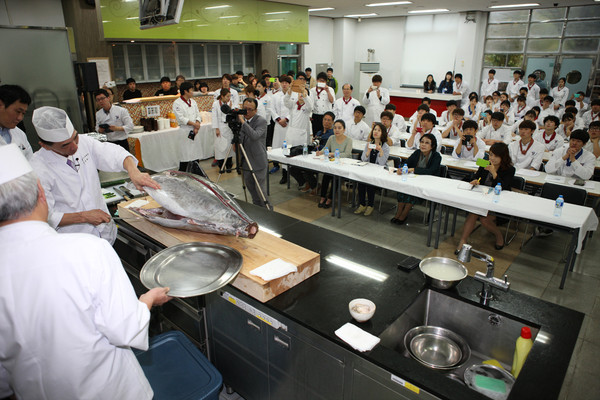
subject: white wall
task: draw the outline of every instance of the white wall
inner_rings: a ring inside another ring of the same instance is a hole
[[[64,15],[61,0],[0,0],[0,25],[26,26],[43,27],[65,27]]]
[[[334,19],[321,17],[309,17],[309,44],[304,46],[303,63],[304,61],[303,69],[310,66],[315,71],[316,64],[322,63],[333,64],[334,34]]]

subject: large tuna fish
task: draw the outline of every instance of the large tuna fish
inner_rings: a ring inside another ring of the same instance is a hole
[[[253,238],[258,231],[258,224],[250,219],[234,200],[218,186],[199,176],[187,173],[174,171],[168,171],[153,176],[154,180],[160,184],[161,189],[144,188],[151,197],[163,207],[150,209],[135,208],[131,209],[152,222],[166,227],[180,229],[225,235],[232,235]]]

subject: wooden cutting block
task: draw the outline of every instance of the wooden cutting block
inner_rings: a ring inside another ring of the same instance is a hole
[[[126,207],[133,202],[142,199],[150,202],[141,208],[156,208],[161,206],[149,196],[118,203],[119,216],[130,225],[168,247],[181,243],[192,242],[208,242],[222,244],[238,250],[243,256],[242,269],[231,285],[260,301],[265,302],[275,297],[320,271],[320,258],[319,254],[265,232],[260,231],[260,224],[259,220],[259,231],[253,239],[202,233],[169,228],[152,223]],[[250,274],[252,270],[278,258],[297,266],[298,272],[270,281],[265,281],[258,277]]]

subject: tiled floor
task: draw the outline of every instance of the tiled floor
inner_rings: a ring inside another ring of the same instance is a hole
[[[569,273],[564,291],[558,288],[561,277],[563,264],[559,262],[567,235],[556,233],[549,237],[532,239],[516,258],[507,271],[512,289],[586,313],[585,318],[560,396],[560,400],[600,400],[600,311],[600,233],[596,233],[588,242],[585,250],[578,258],[573,272]],[[398,226],[388,223],[393,213],[388,211],[383,214],[375,212],[369,217],[354,215],[348,205],[344,204],[341,219],[332,217],[316,207],[319,197],[301,193],[293,180],[289,191],[286,185],[277,184],[282,173],[271,174],[270,201],[275,206],[275,210],[359,239],[421,258],[433,249],[426,246],[427,227],[422,223],[424,207],[418,206],[410,213],[407,225]],[[220,185],[243,200],[242,181],[235,172],[223,175]],[[384,198],[382,210],[390,210],[394,205],[394,198]],[[241,398],[235,394],[227,395],[222,392],[220,400],[237,400]],[[201,164],[210,175],[214,173],[208,161]],[[445,235],[440,240],[454,240]],[[458,225],[458,233],[463,222],[460,218]],[[509,246],[520,246],[516,241]],[[376,202],[380,201],[377,194]]]

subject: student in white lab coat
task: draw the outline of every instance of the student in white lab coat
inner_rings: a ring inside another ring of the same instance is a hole
[[[575,106],[578,110],[577,117],[580,118],[584,115],[583,114],[589,110],[589,104],[585,103],[584,98],[585,100],[585,93],[581,91],[579,91],[573,95],[573,99],[575,102]]]
[[[452,113],[452,120],[447,124],[442,132],[442,137],[451,139],[455,140],[460,137],[463,129],[464,117],[465,111],[461,108],[455,108]]]
[[[476,93],[471,93],[469,97],[469,102],[462,107],[465,112],[464,117],[465,120],[472,120],[478,122],[481,117],[481,113],[483,112],[483,108]]]
[[[186,171],[188,166],[189,162],[198,161],[203,154],[203,138],[198,136],[202,121],[199,109],[197,103],[193,99],[193,84],[187,81],[182,83],[179,88],[180,93],[180,97],[174,101],[172,108],[181,131],[187,138],[182,142],[181,149],[181,158],[179,171]]]
[[[588,133],[590,137],[590,141],[585,144],[584,149],[588,150],[589,152],[593,153],[596,158],[600,158],[600,121],[595,121],[590,124],[588,129]]]
[[[546,116],[553,115],[555,115],[555,111],[552,106],[554,100],[552,96],[545,96],[542,101],[542,106],[539,114],[538,115],[537,124],[541,127],[543,126],[543,122]]]
[[[529,107],[536,105],[540,97],[540,87],[536,84],[537,76],[534,74],[530,74],[528,77],[528,82],[526,86],[528,90],[527,96],[526,98],[526,102]]]
[[[503,120],[504,125],[511,127],[514,123],[515,122],[515,118],[513,112],[511,108],[511,104],[510,102],[506,100],[507,101],[502,101],[500,106],[500,110],[504,115],[504,122]]]
[[[95,128],[97,132],[107,134],[107,141],[119,145],[129,152],[129,147],[127,139],[128,135],[134,128],[133,121],[127,109],[113,104],[111,102],[109,93],[104,89],[100,89],[94,93],[96,104],[101,107],[96,113],[96,124]]]
[[[222,89],[228,89],[231,93],[231,109],[235,109],[239,108],[239,94],[237,90],[231,89],[232,80],[233,80],[232,76],[228,74],[222,74]],[[216,90],[214,93],[214,99],[217,100],[220,95],[220,90]]]
[[[288,130],[287,128],[285,139],[289,148],[298,145],[308,144],[312,129],[310,118],[314,108],[314,100],[305,88],[302,93],[293,92],[291,87],[284,96],[284,104],[289,110],[290,120]],[[306,81],[306,75],[302,72],[298,72],[297,76],[297,80],[304,82]]]
[[[267,90],[268,86],[265,80],[260,80],[257,84],[256,88],[258,92],[256,99],[258,103],[257,114],[261,116],[266,120],[268,125],[271,121],[271,116],[270,111],[272,98],[271,94]]]
[[[457,106],[461,106],[467,103],[470,92],[470,88],[467,82],[463,80],[463,75],[459,73],[455,75],[455,80],[453,84],[453,95],[461,95],[462,99],[459,105],[459,101],[457,101]]]
[[[476,160],[484,157],[486,145],[477,135],[478,127],[477,122],[470,120],[464,122],[462,131],[454,146],[452,157],[465,160]]]
[[[219,91],[218,99],[213,102],[212,111],[212,125],[216,137],[214,142],[215,158],[218,163],[219,170],[223,171],[223,166],[225,163],[225,167],[224,171],[228,173],[232,172],[233,161],[232,157],[234,153],[232,146],[233,133],[226,121],[226,115],[222,110],[222,105],[227,105],[233,109],[233,105],[231,93],[235,91],[224,88]]]
[[[31,158],[33,154],[32,149],[28,141],[25,132],[16,126],[22,121],[24,116],[31,101],[29,94],[21,87],[16,85],[0,85],[0,146],[12,143],[15,143],[23,153],[27,159]]]
[[[584,127],[589,127],[592,122],[596,121],[600,121],[600,98],[595,98],[597,99],[592,100],[590,104],[591,109],[583,114],[582,123]]]
[[[335,100],[333,107],[333,111],[336,116],[336,120],[344,120],[347,124],[353,120],[354,112],[357,106],[360,106],[361,104],[359,100],[352,97],[353,87],[351,84],[347,83],[342,86],[343,97]]]
[[[407,127],[406,122],[403,116],[399,114],[396,113],[396,105],[390,103],[385,106],[385,111],[388,111],[392,113],[394,117],[393,118],[392,125],[398,129],[401,134],[403,134],[407,133]]]
[[[584,149],[584,147],[589,140],[589,134],[584,130],[579,129],[572,132],[570,136],[569,143],[553,151],[551,156],[545,167],[546,172],[550,174],[555,174],[567,177],[575,177],[579,179],[587,180],[591,178],[594,172],[596,158],[594,154]]]
[[[513,109],[513,113],[515,120],[515,121],[519,121],[523,119],[526,113],[530,109],[527,105],[526,97],[522,96],[518,96],[514,106]]]
[[[448,124],[452,122],[452,114],[453,110],[457,108],[457,104],[455,100],[450,100],[446,102],[446,110],[442,112],[440,117],[438,121],[439,122],[439,126],[443,128],[448,126]]]
[[[558,82],[558,86],[553,88],[549,94],[554,98],[554,103],[553,107],[556,112],[560,107],[565,108],[565,103],[569,98],[569,90],[566,86],[566,78],[560,77]]]
[[[386,89],[381,87],[382,83],[382,76],[377,74],[372,77],[372,85],[365,93],[361,102],[365,105],[367,112],[365,117],[365,121],[370,127],[373,122],[380,122],[380,115],[384,108],[390,101],[389,91]]]
[[[127,171],[132,182],[140,191],[145,186],[159,188],[158,184],[146,173],[141,173],[137,168],[137,160],[128,152],[121,147],[110,143],[103,143],[84,135],[78,135],[65,111],[57,108],[44,106],[33,111],[32,122],[40,139],[41,149],[34,153],[31,163],[39,178],[45,191],[49,209],[48,223],[60,233],[71,233],[75,232],[88,233],[101,237],[112,244],[116,238],[116,225],[110,216],[101,191],[98,170],[113,172]]]
[[[117,255],[107,242],[91,235],[83,234],[59,234],[48,225],[48,203],[43,189],[31,167],[15,144],[0,147],[0,278],[0,372],[0,399],[13,395],[20,399],[152,399],[153,391],[130,347],[148,350],[148,327],[151,307],[168,301],[168,288],[155,288],[144,294],[138,299]]]
[[[564,138],[556,132],[559,122],[558,118],[555,116],[547,116],[544,120],[544,129],[536,131],[533,135],[533,140],[544,144],[546,151],[553,151],[557,148],[561,148],[564,143]]]
[[[521,87],[525,86],[525,83],[521,80],[523,76],[523,72],[520,70],[515,70],[513,74],[513,80],[508,82],[507,86],[506,91],[509,96],[508,100],[512,103],[515,101],[520,92]]]
[[[508,127],[503,124],[504,118],[504,114],[500,112],[494,112],[491,117],[491,124],[487,126],[482,130],[478,132],[478,136],[484,141],[486,145],[491,145],[498,142],[503,142],[507,144],[511,143],[511,133]]]
[[[370,132],[370,127],[365,123],[363,119],[366,112],[365,108],[360,105],[355,108],[354,115],[352,121],[346,122],[346,136],[347,136],[354,140],[367,140],[368,136]]]
[[[420,127],[420,118],[426,113],[430,113],[430,109],[428,105],[423,103],[417,107],[417,109],[410,118],[409,121],[412,127],[416,127],[414,126]]]
[[[536,129],[535,122],[525,120],[519,126],[519,135],[521,139],[513,142],[509,144],[509,151],[513,164],[517,170],[524,169],[539,170],[542,163],[545,147],[542,143],[536,141],[532,138],[532,134]]]
[[[272,143],[272,148],[281,148],[285,139],[286,134],[288,127],[290,110],[285,105],[283,99],[289,88],[291,83],[291,77],[283,75],[274,82],[274,88],[270,105],[271,109],[270,113],[273,120],[275,122]],[[283,184],[287,182],[287,170],[282,168],[282,177],[278,183]],[[274,162],[274,166],[270,171],[270,173],[276,173],[279,169],[279,164]]]
[[[321,130],[323,117],[325,113],[333,110],[333,104],[335,100],[335,93],[333,88],[327,85],[327,74],[321,71],[317,76],[317,83],[316,87],[310,89],[310,96],[313,100],[312,121],[312,134],[314,135]]]
[[[410,149],[415,149],[419,148],[420,139],[426,134],[431,134],[435,136],[437,144],[436,150],[438,153],[441,151],[442,141],[442,136],[439,130],[435,127],[436,117],[430,113],[426,113],[419,117],[418,126],[417,128],[417,124],[413,125],[413,128],[410,136],[406,143],[406,147]]]
[[[498,81],[495,77],[496,72],[493,68],[488,71],[488,78],[482,81],[480,92],[480,97],[483,101],[487,96],[491,96],[494,92],[498,90]]]
[[[397,127],[393,126],[392,122],[393,120],[393,114],[389,111],[383,111],[380,116],[381,123],[383,124],[387,131],[387,142],[389,146],[401,146],[401,133]]]

